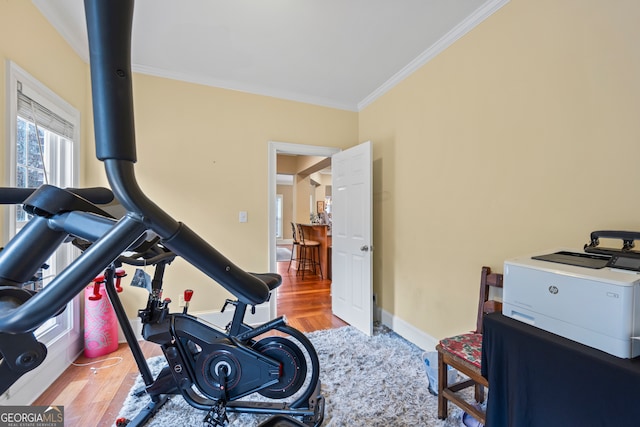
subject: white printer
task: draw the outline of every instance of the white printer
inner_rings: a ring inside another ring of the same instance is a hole
[[[615,257],[590,253],[580,250],[564,250],[560,249],[529,256],[518,257],[504,262],[503,314],[510,317],[622,358],[632,358],[640,355],[640,340],[632,338],[640,335],[640,258]]]

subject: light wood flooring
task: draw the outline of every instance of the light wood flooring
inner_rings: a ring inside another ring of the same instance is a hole
[[[117,351],[105,357],[121,357],[122,361],[114,366],[115,360],[109,360],[88,366],[71,366],[32,404],[37,405],[64,405],[66,427],[105,427],[113,425],[121,407],[138,373],[136,365],[126,344],[121,344]],[[347,324],[331,314],[330,280],[323,280],[318,276],[306,273],[303,281],[294,268],[295,264],[291,266],[291,271],[287,272],[288,262],[278,262],[278,271],[283,277],[283,282],[278,291],[277,307],[279,315],[286,315],[289,325],[304,332],[341,327]],[[160,347],[150,342],[141,342],[142,349],[146,357],[161,355]],[[77,365],[94,361],[81,356],[76,361]],[[102,368],[93,372],[91,368]]]

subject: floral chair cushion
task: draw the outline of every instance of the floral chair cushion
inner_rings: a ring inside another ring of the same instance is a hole
[[[443,339],[439,342],[442,349],[459,357],[467,361],[478,368],[480,368],[481,363],[482,341],[482,334],[473,333],[469,333]]]

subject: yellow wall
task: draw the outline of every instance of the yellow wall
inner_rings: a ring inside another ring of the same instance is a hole
[[[632,1],[512,0],[507,5],[359,114],[360,140],[372,139],[374,151],[374,287],[382,308],[435,337],[470,330],[475,323],[480,267],[486,264],[501,272],[503,259],[560,246],[582,248],[591,231],[601,229],[640,229],[640,171],[637,160],[640,156],[640,25],[640,3]]]
[[[293,175],[298,172],[297,160],[297,156],[288,155],[284,155],[278,154],[276,159],[277,164],[276,168],[278,174],[284,174]]]

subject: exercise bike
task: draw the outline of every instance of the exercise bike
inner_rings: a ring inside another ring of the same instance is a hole
[[[155,264],[151,290],[146,307],[138,312],[143,324],[142,334],[145,340],[159,344],[168,363],[154,380],[147,372],[146,363],[142,363],[141,371],[146,386],[137,393],[146,393],[153,399],[179,393],[191,406],[208,411],[204,425],[216,426],[225,424],[227,420],[226,412],[273,414],[290,417],[291,423],[297,418],[303,423],[293,425],[319,426],[324,416],[324,399],[320,393],[319,362],[314,347],[304,334],[286,324],[285,318],[280,317],[257,327],[244,324],[244,318],[249,306],[240,300],[226,300],[221,311],[233,305],[234,311],[231,322],[222,331],[188,314],[188,304],[193,294],[191,290],[185,290],[184,297],[186,304],[181,313],[170,313],[169,308],[170,301],[162,298],[162,278],[166,264],[173,260],[173,252],[154,247],[156,254],[137,254],[133,257],[120,257],[107,272],[112,282],[114,277],[113,269],[122,263],[137,265]],[[278,275],[260,273],[259,277],[274,290],[281,282]],[[137,419],[145,419],[154,408],[154,403],[143,410],[131,424],[139,425]],[[118,298],[113,284],[107,291],[110,297]],[[131,348],[138,348],[137,341]],[[115,313],[124,313],[118,308]],[[263,398],[256,398],[255,392]]]
[[[0,394],[20,377],[40,365],[46,356],[46,347],[37,341],[33,331],[56,314],[97,275],[104,272],[107,292],[145,384],[141,393],[149,395],[150,403],[132,420],[121,420],[128,426],[143,426],[172,395],[180,395],[193,407],[208,411],[203,422],[208,426],[225,426],[228,412],[243,412],[287,417],[291,425],[320,426],[324,416],[324,400],[320,392],[318,357],[310,341],[281,317],[255,327],[244,323],[245,312],[268,300],[271,293],[282,281],[277,274],[251,274],[236,266],[184,224],[175,220],[145,196],[137,184],[133,167],[136,157],[132,96],[130,54],[133,0],[85,0],[89,44],[97,158],[104,163],[111,190],[127,213],[118,219],[99,206],[104,189],[79,191],[45,185],[29,193],[0,199],[4,203],[21,203],[33,218],[0,252]],[[236,298],[225,302],[223,311],[232,305],[234,311],[232,321],[221,330],[183,311],[172,314],[169,301],[161,298],[165,267],[176,257],[182,257],[230,292]],[[146,307],[139,311],[145,339],[160,345],[168,364],[154,379],[151,373],[115,289],[115,270],[123,264],[154,266],[154,274]],[[56,248],[69,240],[82,249],[82,254],[39,292],[26,291],[22,285],[30,280]]]

